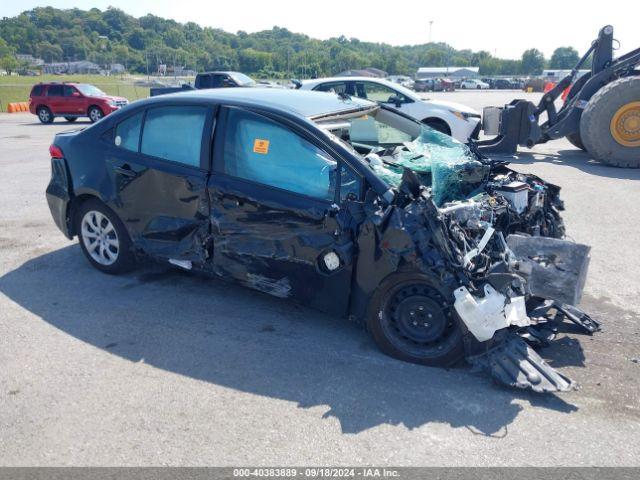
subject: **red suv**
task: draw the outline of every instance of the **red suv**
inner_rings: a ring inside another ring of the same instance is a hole
[[[31,113],[37,115],[40,121],[45,124],[52,123],[56,116],[64,117],[69,122],[73,122],[79,117],[88,117],[92,122],[96,122],[106,115],[123,107],[129,103],[126,98],[108,95],[93,85],[77,83],[41,83],[33,86],[30,96],[29,107]]]

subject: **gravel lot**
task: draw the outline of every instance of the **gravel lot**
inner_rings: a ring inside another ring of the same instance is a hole
[[[569,235],[593,246],[591,267],[583,307],[604,322],[604,331],[593,337],[578,335],[571,329],[542,354],[555,366],[581,384],[581,389],[567,394],[542,396],[494,386],[485,376],[463,368],[441,370],[407,364],[382,356],[365,333],[353,324],[235,286],[150,264],[123,277],[107,277],[88,266],[76,242],[67,241],[53,224],[44,196],[50,168],[47,148],[55,132],[70,128],[64,121],[46,127],[26,113],[0,116],[0,415],[0,465],[334,465],[639,465],[640,453],[640,261],[637,253],[640,219],[640,171],[604,167],[562,140],[521,152],[513,165],[562,186]],[[426,96],[449,99],[476,106],[507,103],[512,97],[538,97],[520,92],[454,92]]]

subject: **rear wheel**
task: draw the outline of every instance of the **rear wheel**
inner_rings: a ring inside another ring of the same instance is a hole
[[[65,117],[65,120],[68,122],[72,123],[76,121],[77,119],[77,117]]]
[[[587,150],[586,149],[583,143],[579,132],[575,132],[566,136],[567,140],[573,145],[579,149],[583,150]]]
[[[97,199],[91,199],[82,204],[76,217],[76,230],[82,250],[88,260],[96,269],[109,274],[116,274],[125,272],[135,267],[135,259],[132,249],[131,241],[123,224],[113,211]]]
[[[456,313],[451,302],[451,296],[440,289],[436,280],[422,274],[400,273],[393,275],[383,282],[374,295],[370,303],[367,319],[367,324],[375,342],[385,354],[404,361],[431,366],[452,366],[464,357],[462,334]]]
[[[100,120],[104,115],[103,111],[98,107],[97,106],[93,106],[89,108],[87,113],[89,118],[92,123],[94,123]]]
[[[51,111],[48,107],[39,107],[36,112],[39,120],[44,124],[49,124],[53,122],[54,118],[54,117]]]
[[[613,166],[623,167],[640,168],[640,77],[634,76],[619,79],[608,84],[598,91],[590,100],[581,117],[580,130],[582,140],[587,151],[595,158]]]

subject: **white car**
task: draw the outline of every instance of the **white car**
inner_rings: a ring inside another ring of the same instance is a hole
[[[490,85],[482,81],[474,79],[469,79],[461,82],[460,87],[462,89],[489,89]]]
[[[465,144],[469,138],[477,138],[479,133],[481,116],[479,112],[464,105],[448,101],[424,99],[414,92],[398,84],[381,79],[365,77],[332,77],[301,81],[299,89],[329,92],[354,96],[379,102],[391,107],[437,130],[450,135]]]

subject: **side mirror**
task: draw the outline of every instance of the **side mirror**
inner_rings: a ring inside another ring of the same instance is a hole
[[[227,78],[225,78],[222,83],[222,86],[225,87],[231,87],[235,86],[231,80]]]
[[[399,108],[402,104],[403,103],[402,98],[396,95],[389,96],[388,103],[392,103],[397,107]]]
[[[73,93],[72,91],[72,96],[75,97],[81,97],[81,96],[80,92],[76,91],[74,91]]]

